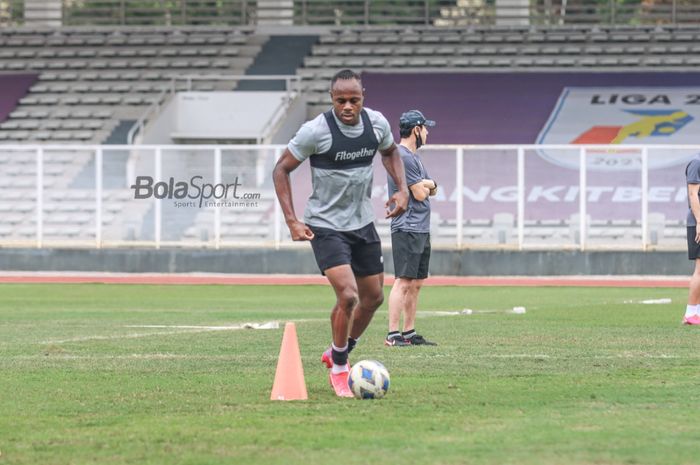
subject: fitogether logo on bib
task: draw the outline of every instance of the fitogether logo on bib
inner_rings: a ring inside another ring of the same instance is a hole
[[[338,162],[349,161],[354,161],[361,158],[366,158],[373,157],[377,151],[375,150],[364,147],[357,151],[349,152],[344,150],[336,153],[334,157],[334,161]]]
[[[539,144],[618,145],[619,149],[606,149],[592,148],[587,151],[587,168],[595,170],[639,170],[641,166],[641,149],[623,147],[632,145],[649,145],[649,167],[653,169],[685,163],[694,152],[689,150],[653,149],[653,145],[687,145],[700,144],[700,127],[697,116],[700,112],[700,88],[628,87],[612,87],[608,88],[565,88],[537,140]],[[538,151],[541,156],[557,165],[579,169],[580,161],[578,150],[544,149]]]

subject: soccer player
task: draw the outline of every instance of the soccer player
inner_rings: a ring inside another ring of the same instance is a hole
[[[694,272],[690,280],[689,287],[688,303],[686,308],[686,312],[683,319],[683,323],[687,325],[700,325],[700,154],[697,154],[689,163],[686,167],[686,175],[688,195],[687,234],[688,253],[689,259],[695,262]]]
[[[409,199],[401,158],[392,136],[389,123],[381,113],[363,107],[364,95],[360,76],[348,69],[339,72],[332,78],[330,90],[332,109],[305,123],[290,142],[273,170],[274,186],[292,239],[296,241],[310,241],[318,266],[336,292],[336,302],[331,313],[332,345],[322,356],[322,361],[330,370],[330,382],[337,396],[353,397],[347,383],[349,370],[348,355],[370,322],[375,311],[383,301],[383,261],[380,239],[375,229],[373,209],[370,201],[373,174],[372,163],[375,152],[380,151],[383,166],[399,187],[387,202],[387,217],[394,217],[404,213]],[[313,191],[307,203],[303,222],[297,219],[293,206],[289,174],[308,158],[311,165]]]
[[[415,329],[418,295],[424,280],[428,275],[429,263],[431,251],[430,238],[430,214],[431,210],[429,197],[437,194],[437,184],[429,176],[417,152],[420,147],[426,143],[429,132],[427,128],[435,126],[435,121],[427,120],[419,110],[411,110],[402,114],[399,121],[400,134],[401,138],[399,148],[404,165],[407,184],[410,190],[408,211],[392,218],[391,222],[393,259],[396,278],[389,297],[389,331],[385,340],[385,346],[437,345],[416,333]],[[390,194],[397,192],[397,186],[390,177],[388,181]],[[404,317],[403,332],[399,332],[399,323],[402,312]]]

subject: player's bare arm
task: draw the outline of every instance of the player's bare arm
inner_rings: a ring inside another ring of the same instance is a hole
[[[428,196],[435,196],[437,193],[437,185],[434,180],[430,179],[423,179],[422,182],[424,186],[428,189]]]
[[[700,184],[688,184],[688,197],[690,205],[691,210],[696,220],[696,227],[695,242],[700,244],[700,199],[698,198],[698,194],[700,191]]]
[[[425,181],[421,181],[411,185],[409,188],[414,198],[418,201],[422,201],[426,199],[430,194],[430,189],[426,186]]]
[[[404,168],[397,146],[393,144],[390,148],[380,151],[383,165],[396,184],[398,191],[391,196],[386,203],[387,210],[392,203],[395,207],[387,213],[386,218],[397,217],[406,211],[408,203],[408,189],[406,184]]]
[[[292,240],[297,241],[312,240],[314,235],[310,228],[305,224],[297,219],[293,205],[290,178],[290,174],[302,163],[291,154],[290,150],[286,148],[282,155],[276,164],[273,173],[273,181],[276,193],[287,225],[289,229]]]

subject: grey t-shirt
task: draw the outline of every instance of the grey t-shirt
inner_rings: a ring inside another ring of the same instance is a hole
[[[350,231],[359,229],[374,221],[374,216],[371,200],[373,175],[372,165],[340,169],[311,167],[313,192],[307,203],[303,221],[309,225],[343,231]],[[320,114],[314,119],[303,124],[288,145],[289,150],[297,160],[302,161],[313,155],[323,154],[330,150],[333,142],[330,128],[324,115]],[[365,108],[366,112],[379,145],[378,150],[389,149],[394,142],[389,123],[381,113]],[[356,126],[345,125],[331,112],[340,131],[348,138],[357,138],[362,136],[364,132],[362,117]],[[365,156],[363,153],[356,156]],[[348,156],[354,154],[342,154]]]
[[[700,154],[697,154],[689,163],[686,168],[686,176],[687,184],[700,184]],[[687,226],[692,227],[696,226],[696,220],[690,208],[690,199],[688,199],[688,203]]]
[[[422,201],[416,200],[412,193],[410,193],[407,211],[398,217],[392,218],[391,225],[392,232],[401,231],[409,232],[430,233],[430,202],[429,197]],[[409,187],[416,184],[424,179],[430,179],[427,171],[418,155],[412,152],[406,147],[399,145],[399,149],[404,166],[407,184]],[[389,175],[388,182],[389,196],[393,195],[398,189],[392,178]]]

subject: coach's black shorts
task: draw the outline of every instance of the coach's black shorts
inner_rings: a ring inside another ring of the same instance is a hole
[[[695,242],[696,229],[695,225],[687,228],[687,234],[688,256],[689,260],[693,260],[700,259],[700,244]]]
[[[392,247],[395,275],[397,277],[417,279],[423,279],[427,278],[431,251],[430,238],[430,233],[420,233],[412,232],[398,231],[392,233]]]
[[[312,248],[319,268],[324,275],[327,269],[341,265],[350,264],[355,276],[368,276],[384,272],[380,239],[373,222],[366,226],[354,231],[336,231],[331,229],[309,226],[315,235],[311,242]]]

